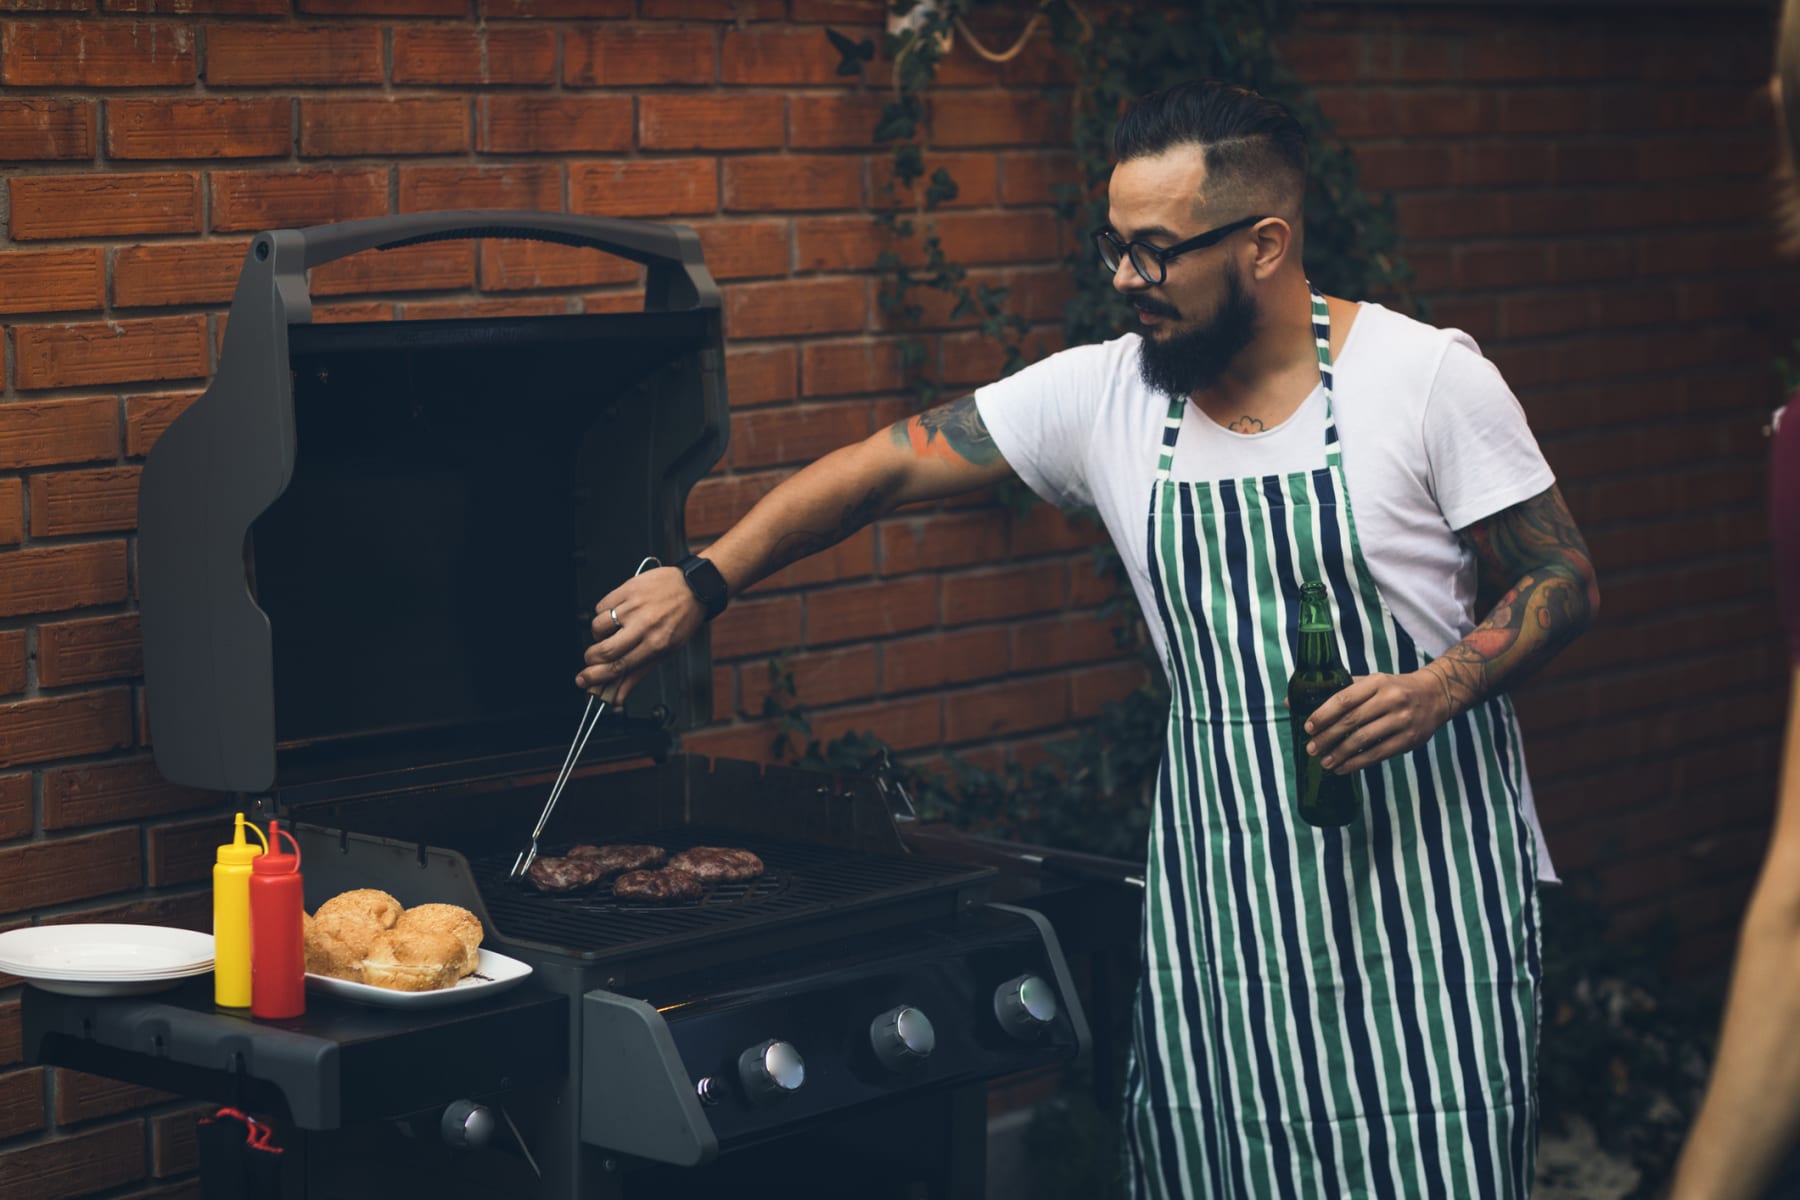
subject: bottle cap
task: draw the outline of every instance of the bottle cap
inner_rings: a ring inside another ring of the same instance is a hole
[[[258,875],[269,875],[291,873],[297,874],[300,869],[300,854],[297,842],[288,831],[280,829],[278,821],[271,819],[268,838],[269,852],[255,859],[252,865],[253,872]],[[285,837],[294,850],[291,854],[279,850],[279,840]]]
[[[250,864],[257,858],[265,853],[266,842],[260,829],[252,824],[247,825],[243,812],[236,813],[233,841],[217,847],[217,864],[241,866]],[[247,843],[245,836],[246,828],[255,832],[258,838],[263,840],[263,846]]]

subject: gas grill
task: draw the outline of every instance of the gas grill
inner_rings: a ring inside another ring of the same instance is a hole
[[[153,447],[141,483],[139,556],[146,690],[158,768],[174,782],[218,790],[297,829],[309,907],[353,887],[466,906],[482,919],[488,947],[530,963],[533,977],[501,995],[432,1010],[365,1008],[313,992],[304,1018],[270,1023],[212,1006],[209,980],[149,998],[76,999],[28,990],[24,1034],[32,1057],[252,1110],[277,1125],[284,1196],[385,1198],[405,1189],[449,1196],[578,1197],[761,1195],[980,1196],[987,1079],[1073,1059],[1088,1035],[1056,934],[1037,912],[990,902],[993,868],[909,852],[886,781],[678,754],[676,736],[710,716],[710,653],[705,633],[663,661],[601,725],[542,840],[547,855],[579,842],[741,846],[763,857],[767,873],[682,904],[649,906],[607,894],[544,895],[506,876],[555,774],[584,699],[572,686],[594,603],[646,554],[673,563],[688,553],[682,518],[688,490],[723,454],[728,433],[718,295],[689,229],[552,214],[470,212],[396,217],[258,235],[241,270],[215,380]],[[647,267],[643,313],[313,325],[305,271],[352,252],[471,236],[534,238],[618,253]]]

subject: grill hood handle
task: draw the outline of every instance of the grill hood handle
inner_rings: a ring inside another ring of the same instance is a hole
[[[489,237],[535,240],[602,250],[647,265],[646,311],[677,311],[721,307],[718,289],[704,262],[699,236],[688,226],[525,210],[464,210],[384,216],[299,229],[302,271],[367,249],[386,250],[424,242]],[[289,295],[306,293],[304,286],[285,289]]]

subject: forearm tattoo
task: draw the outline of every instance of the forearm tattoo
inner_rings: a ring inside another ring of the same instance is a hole
[[[798,530],[785,533],[774,546],[765,575],[832,546],[871,522],[881,513],[887,495],[881,488],[871,488],[861,500],[844,507],[834,528],[820,531]]]
[[[918,456],[943,458],[983,467],[999,460],[1000,453],[982,418],[973,397],[965,397],[893,424],[889,430],[891,438],[899,446],[909,448]]]
[[[1591,623],[1599,602],[1597,582],[1588,549],[1558,489],[1554,487],[1472,526],[1464,535],[1477,557],[1482,574],[1505,591],[1486,619],[1428,668],[1440,679],[1454,716],[1495,693],[1515,686],[1550,660]]]

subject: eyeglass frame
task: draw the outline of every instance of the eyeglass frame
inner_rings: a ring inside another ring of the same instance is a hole
[[[1142,280],[1152,286],[1159,286],[1166,281],[1168,262],[1181,255],[1217,244],[1230,234],[1269,218],[1265,216],[1251,216],[1217,227],[1163,249],[1141,240],[1122,241],[1110,227],[1102,227],[1089,235],[1104,266],[1109,247],[1119,255],[1117,262],[1108,269],[1116,274],[1119,264],[1129,260]],[[1142,248],[1158,265],[1158,277],[1153,279],[1140,262],[1135,252]]]

